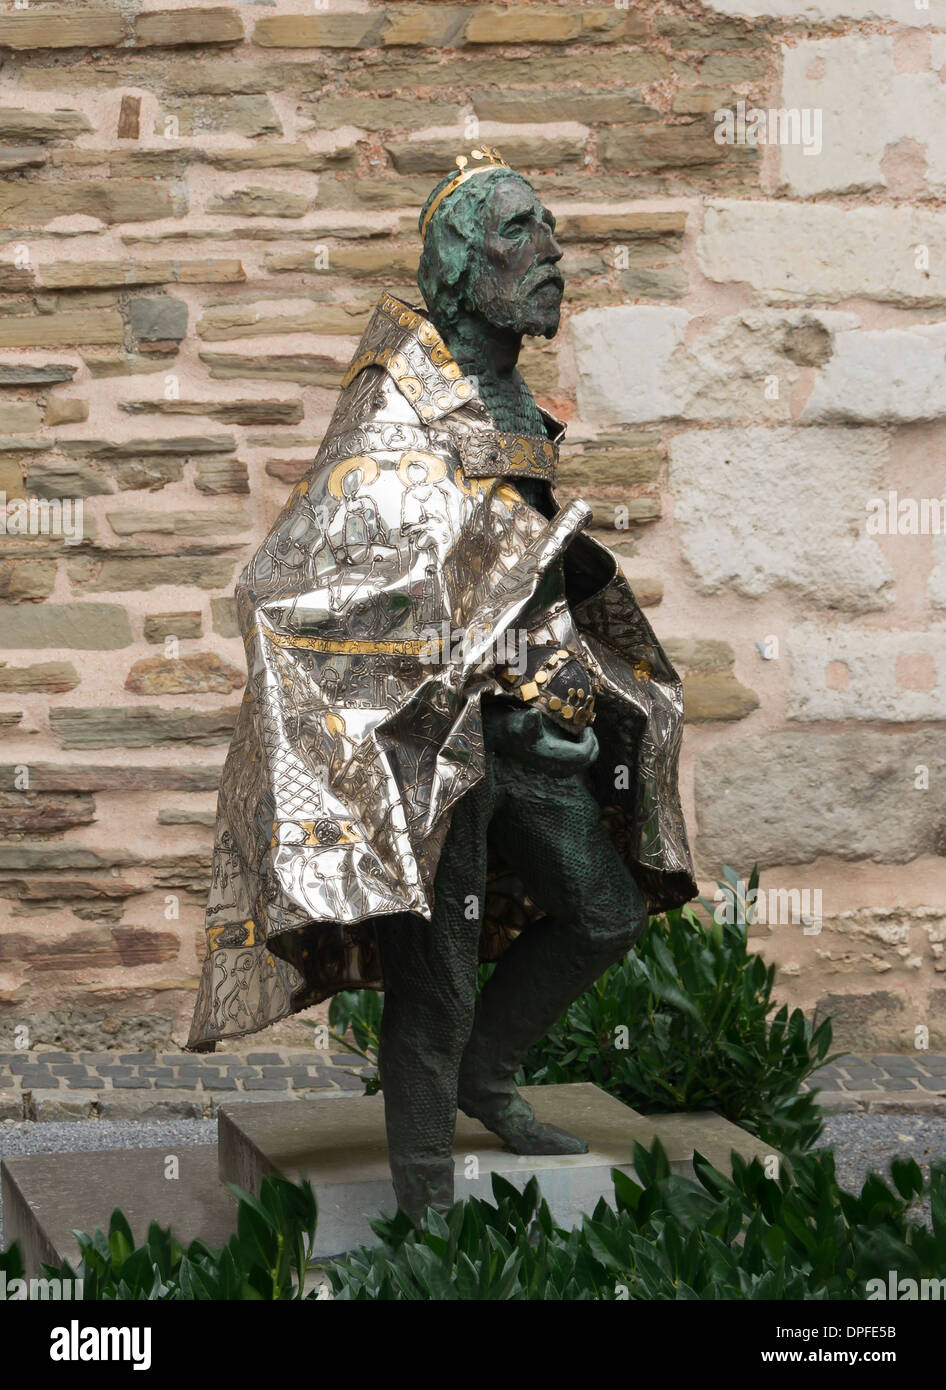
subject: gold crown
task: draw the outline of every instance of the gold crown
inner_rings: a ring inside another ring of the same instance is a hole
[[[458,156],[455,161],[459,171],[445,186],[431,203],[421,225],[420,232],[423,241],[426,236],[427,230],[433,215],[442,202],[451,195],[468,180],[478,174],[491,171],[496,168],[511,168],[496,150],[484,145],[472,149],[469,157],[462,155]],[[483,162],[470,166],[470,158]]]

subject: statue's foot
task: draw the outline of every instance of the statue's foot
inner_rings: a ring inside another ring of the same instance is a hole
[[[553,1125],[541,1122],[533,1118],[531,1122],[521,1122],[509,1124],[495,1123],[488,1126],[503,1139],[505,1147],[515,1154],[549,1155],[564,1154],[581,1154],[589,1152],[585,1141],[564,1131]]]
[[[538,1120],[531,1107],[515,1090],[512,1096],[498,1102],[482,1103],[464,1103],[462,1098],[458,1104],[463,1113],[478,1120],[501,1139],[506,1149],[516,1154],[529,1155],[583,1154],[588,1152],[588,1143],[555,1126]]]
[[[452,1158],[430,1162],[414,1161],[391,1154],[388,1159],[398,1205],[410,1218],[418,1227],[428,1206],[441,1213],[447,1213],[454,1202],[454,1162]]]

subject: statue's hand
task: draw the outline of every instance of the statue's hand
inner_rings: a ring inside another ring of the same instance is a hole
[[[552,776],[569,776],[594,762],[598,755],[599,744],[592,728],[587,725],[579,735],[572,735],[557,725],[541,711],[514,704],[500,706],[496,704],[485,714],[484,722],[490,745],[498,752]]]

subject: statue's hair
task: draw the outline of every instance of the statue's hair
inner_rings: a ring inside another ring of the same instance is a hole
[[[518,178],[531,187],[524,175],[503,166],[469,180],[442,202],[431,219],[417,273],[418,287],[429,310],[435,314],[438,325],[448,327],[457,321],[462,305],[465,284],[469,276],[477,271],[476,258],[481,255],[483,215],[496,176]],[[438,194],[456,174],[455,170],[443,178],[432,190],[419,214],[418,227],[422,225],[428,209]]]

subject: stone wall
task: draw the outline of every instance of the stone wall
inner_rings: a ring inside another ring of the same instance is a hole
[[[8,501],[82,499],[82,538],[71,544],[49,509],[47,533],[0,535],[0,908],[0,1039],[25,1022],[33,1044],[128,1046],[183,1039],[196,987],[216,781],[241,694],[243,664],[230,595],[237,572],[315,454],[343,368],[382,289],[414,298],[417,207],[456,154],[481,138],[530,175],[558,217],[568,283],[566,321],[557,342],[528,348],[523,368],[541,403],[570,421],[565,483],[594,502],[596,531],[619,551],[632,584],[684,675],[689,719],[682,783],[702,881],[710,891],[722,863],[746,874],[757,860],[777,917],[804,888],[822,893],[821,931],[784,921],[754,928],[760,949],[779,964],[782,998],[838,1016],[842,1041],[858,1046],[912,1046],[919,1028],[946,1045],[946,874],[946,545],[928,501],[942,495],[946,364],[946,24],[911,0],[736,0],[488,5],[302,0],[214,5],[3,0],[0,33],[0,483]],[[721,109],[790,111],[759,140],[717,141]]]

